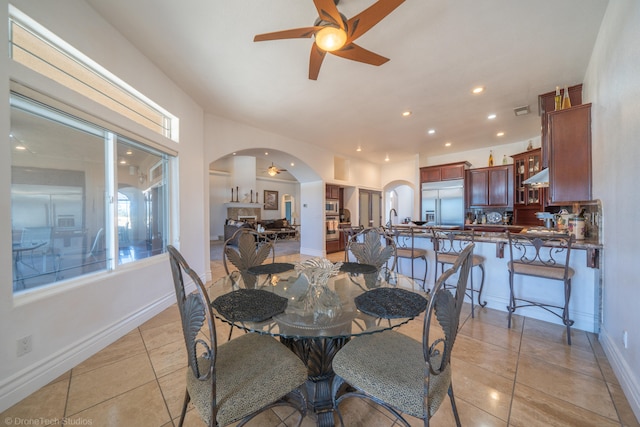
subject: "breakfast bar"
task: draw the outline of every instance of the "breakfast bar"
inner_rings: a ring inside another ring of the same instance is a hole
[[[601,272],[599,265],[602,246],[597,239],[576,240],[572,246],[570,261],[569,265],[575,272],[569,309],[571,318],[575,321],[573,327],[585,331],[598,333],[601,315]],[[476,230],[474,254],[485,257],[485,275],[482,299],[487,302],[487,307],[505,312],[505,326],[507,322],[507,307],[509,303],[509,274],[506,266],[509,261],[509,243],[505,230],[527,232],[527,228],[501,225],[495,227],[495,231],[486,231],[491,229],[491,225],[482,225],[482,231]],[[515,286],[533,299],[547,301],[560,301],[564,298],[562,287],[550,280],[533,277],[516,277]],[[428,270],[426,287],[430,288],[434,285],[435,256],[432,238],[431,227],[407,225],[394,225],[407,237],[413,236],[413,247],[427,249]],[[516,310],[515,315],[522,315],[557,324],[563,324],[559,318],[543,310],[539,310],[534,307],[526,307]],[[399,271],[410,275],[411,267],[410,260],[398,259]],[[420,263],[415,263],[415,277],[422,277],[424,265]],[[481,282],[480,271],[472,271],[477,284]]]

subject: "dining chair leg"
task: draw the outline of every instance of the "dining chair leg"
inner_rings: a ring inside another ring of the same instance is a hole
[[[184,422],[185,417],[188,405],[190,401],[190,396],[187,389],[186,391],[185,389],[185,395],[180,417],[178,427],[182,427]]]
[[[461,424],[455,401],[455,399],[452,384],[449,384],[448,394],[450,398],[452,409],[456,423],[456,427],[461,427]]]
[[[471,268],[469,273],[470,277],[469,284],[470,282],[470,291],[471,291],[470,295],[466,294],[470,296],[471,304],[471,310],[472,318],[475,318],[474,309],[475,309],[474,298],[474,288],[473,273],[473,269]]]

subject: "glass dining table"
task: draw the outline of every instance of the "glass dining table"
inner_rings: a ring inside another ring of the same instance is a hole
[[[314,286],[305,275],[298,272],[293,264],[283,263],[265,264],[250,268],[248,273],[241,274],[236,271],[212,283],[208,290],[215,316],[235,328],[252,333],[266,334],[276,337],[302,359],[308,370],[307,393],[309,409],[314,413],[318,426],[334,426],[332,396],[338,390],[332,390],[333,369],[332,362],[335,353],[351,339],[360,335],[380,332],[398,327],[408,322],[425,310],[428,296],[419,283],[414,282],[411,278],[392,271],[377,272],[374,266],[347,262],[339,264],[341,269],[321,287]]]

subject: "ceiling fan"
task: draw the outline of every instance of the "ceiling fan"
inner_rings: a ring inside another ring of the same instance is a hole
[[[272,163],[272,165],[267,168],[267,174],[273,177],[274,176],[284,171],[288,171],[285,169],[280,169],[277,167]]]
[[[355,44],[354,41],[365,33],[399,6],[405,0],[379,0],[368,8],[348,20],[337,9],[338,0],[313,0],[319,16],[312,27],[306,27],[256,35],[253,42],[273,40],[316,37],[311,49],[309,71],[309,79],[317,80],[321,64],[327,52],[340,57],[377,66],[386,63],[389,59],[367,50]]]

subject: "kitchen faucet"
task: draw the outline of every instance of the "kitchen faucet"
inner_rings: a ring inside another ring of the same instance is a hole
[[[392,214],[396,217],[398,216],[397,211],[394,209],[396,208],[391,208],[389,212],[389,215],[388,228],[392,228]]]

